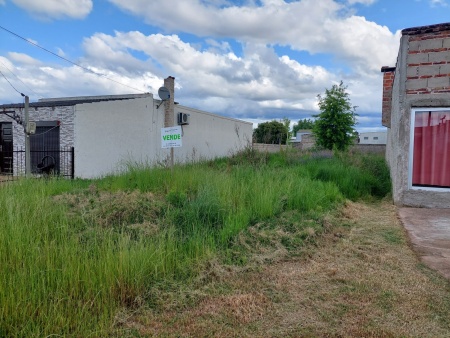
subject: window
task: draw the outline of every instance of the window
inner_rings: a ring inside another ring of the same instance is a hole
[[[364,137],[364,140],[368,140],[370,138],[368,137]]]
[[[378,137],[373,137],[373,140],[378,140]]]
[[[409,179],[411,187],[446,188],[450,188],[450,108],[418,108],[412,110],[411,121],[411,132],[410,162]]]

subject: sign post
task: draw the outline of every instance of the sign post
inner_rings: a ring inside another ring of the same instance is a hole
[[[175,126],[171,127],[163,128],[161,130],[161,140],[162,148],[165,149],[167,148],[182,147],[182,133],[181,126]]]

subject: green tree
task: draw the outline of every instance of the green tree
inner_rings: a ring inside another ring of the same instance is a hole
[[[286,144],[287,135],[289,131],[287,127],[281,122],[274,120],[272,121],[258,124],[258,127],[253,131],[253,135],[254,141],[258,143],[275,144]]]
[[[290,132],[290,124],[291,122],[289,118],[285,117],[281,120],[285,128],[286,132],[285,137],[285,144],[287,144],[289,142],[291,133]]]
[[[353,142],[357,135],[355,128],[357,114],[355,112],[356,107],[351,106],[349,95],[346,91],[347,87],[341,81],[339,85],[333,85],[331,89],[326,89],[325,96],[318,95],[320,114],[312,116],[316,118],[313,130],[317,145],[321,146],[328,149],[346,150]]]
[[[315,120],[307,119],[306,118],[304,119],[299,120],[297,124],[294,124],[292,133],[293,133],[294,137],[299,130],[312,130],[314,126]]]

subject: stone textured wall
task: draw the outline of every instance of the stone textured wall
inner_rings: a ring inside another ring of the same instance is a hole
[[[386,145],[380,144],[355,144],[350,147],[350,151],[355,152],[362,153],[367,154],[365,153],[385,154],[386,150]]]
[[[73,106],[63,106],[61,107],[29,107],[29,120],[37,122],[40,121],[60,121],[60,147],[74,147],[74,110]],[[25,134],[23,126],[4,114],[0,114],[0,122],[13,122],[13,150],[24,149],[25,145]],[[17,176],[24,174],[25,166],[25,156],[15,153],[13,160],[13,174]],[[8,111],[14,111],[24,120],[25,113],[24,108],[17,108],[15,109],[8,109]],[[70,166],[72,163],[66,163]]]
[[[258,143],[253,143],[253,145],[252,145],[254,150],[262,152],[275,153],[288,149],[286,145],[268,144]]]
[[[315,147],[316,141],[316,139],[314,135],[313,134],[309,134],[307,135],[303,135],[302,138],[302,143],[301,141],[302,146],[301,149],[304,150],[309,150]]]
[[[30,107],[29,110],[29,121],[60,121],[60,147],[74,147],[74,110],[73,106],[63,106],[61,107],[36,107],[38,108]],[[25,134],[22,126],[10,118],[0,113],[0,122],[13,122],[13,144],[14,148],[20,148],[25,146]],[[24,120],[25,113],[23,108],[18,108],[9,110],[13,110]]]

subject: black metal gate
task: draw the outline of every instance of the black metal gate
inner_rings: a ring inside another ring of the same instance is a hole
[[[50,173],[61,177],[74,178],[74,147],[63,147],[58,149],[50,148],[52,149],[30,150],[31,164],[31,170],[34,175],[42,175],[47,174],[47,172],[43,172],[40,167],[40,163],[46,165],[50,164],[48,155],[55,159],[54,167],[52,169]],[[2,150],[0,153],[0,157],[4,157],[11,158],[11,164],[7,171],[0,171],[0,180],[12,180],[20,176],[25,175],[25,148],[15,148],[11,151],[7,152]]]
[[[2,122],[0,125],[0,173],[12,174],[13,170],[13,158],[12,156],[13,146],[12,123],[8,122]]]
[[[60,131],[59,122],[55,121],[46,122],[40,121],[36,123],[36,132],[30,136],[31,169],[33,173],[40,173],[40,166],[48,166],[53,163],[53,173],[60,174]]]

